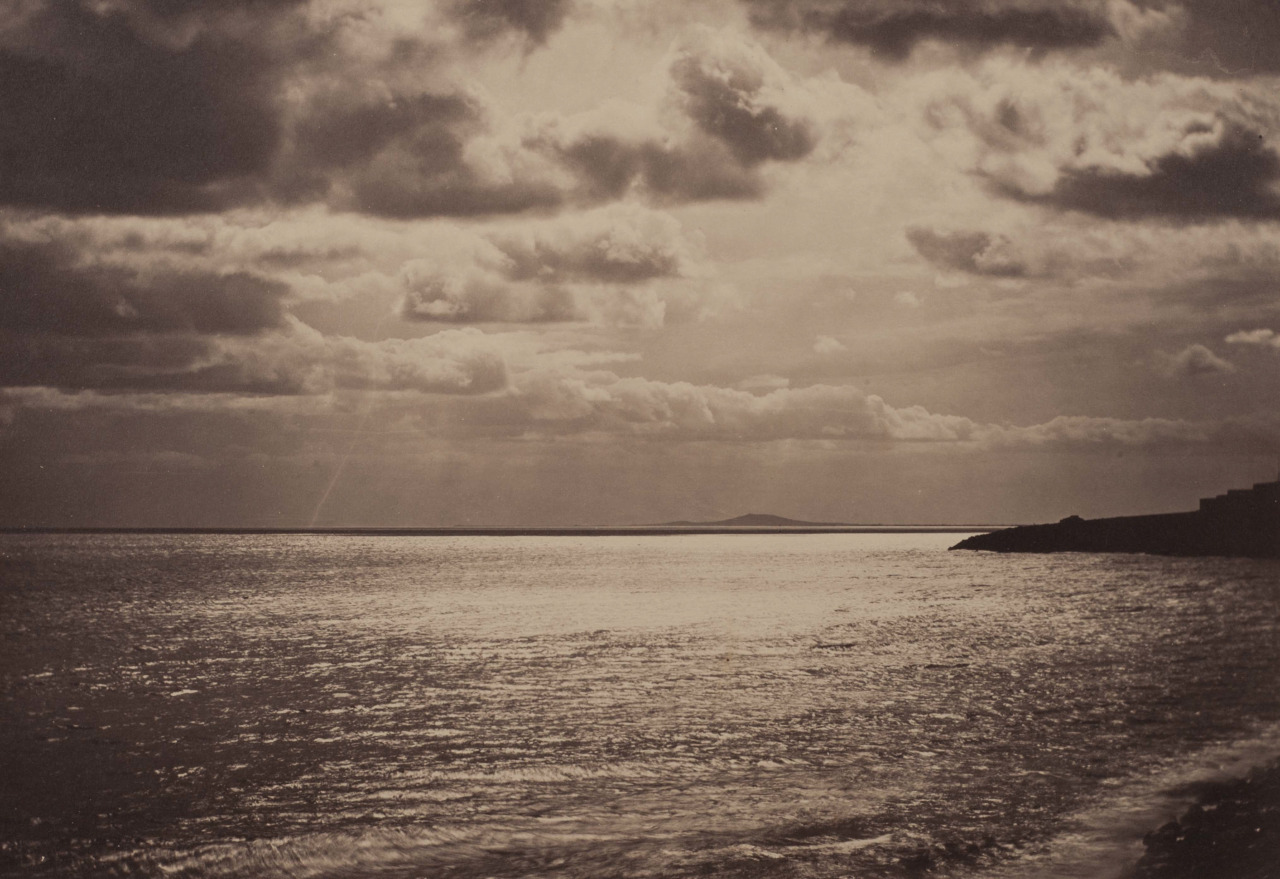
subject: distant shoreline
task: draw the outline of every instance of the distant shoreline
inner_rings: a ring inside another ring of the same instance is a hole
[[[648,536],[813,534],[919,534],[923,533],[956,534],[988,533],[1008,526],[1000,525],[851,525],[829,526],[625,526],[545,528],[484,528],[462,527],[401,528],[365,527],[308,528],[126,527],[0,527],[0,534],[106,535],[115,534],[150,535],[300,535],[426,537],[459,536],[477,537],[490,536]]]

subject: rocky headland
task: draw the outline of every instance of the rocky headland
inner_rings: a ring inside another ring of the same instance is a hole
[[[1259,484],[1200,501],[1200,509],[1188,512],[1096,519],[1070,516],[1054,524],[1021,526],[968,537],[951,548],[1000,552],[1110,552],[1189,556],[1228,556],[1280,558],[1280,481]]]

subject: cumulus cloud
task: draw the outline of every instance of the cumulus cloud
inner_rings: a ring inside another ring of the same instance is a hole
[[[634,205],[618,205],[537,222],[502,225],[480,235],[471,251],[454,260],[414,259],[403,264],[394,283],[403,291],[402,313],[407,319],[452,322],[498,321],[527,323],[577,321],[648,327],[661,326],[668,317],[692,317],[718,297],[722,289],[714,283],[699,242],[685,232],[673,216]]]
[[[403,390],[442,394],[480,394],[501,390],[507,383],[506,363],[500,351],[481,331],[470,329],[453,330],[418,339],[391,339],[374,342],[339,336],[325,336],[295,321],[288,332],[270,335],[251,344],[236,339],[220,340],[211,354],[197,366],[197,373],[228,373],[246,384],[262,383],[276,393],[316,394],[338,389]]]
[[[104,408],[121,411],[280,409],[312,408],[336,390],[380,390],[392,407],[413,409],[415,394],[448,394],[463,404],[468,417],[435,426],[451,435],[630,437],[657,441],[758,443],[791,440],[906,445],[944,445],[960,451],[1007,450],[1083,452],[1197,450],[1253,454],[1280,451],[1280,419],[1269,413],[1204,421],[1163,418],[1128,419],[1090,416],[1060,416],[1043,423],[1023,426],[979,422],[963,416],[933,412],[921,406],[896,406],[852,386],[821,385],[793,388],[777,376],[760,376],[738,389],[622,376],[590,366],[624,358],[585,354],[580,362],[559,355],[510,372],[492,339],[474,330],[451,331],[426,339],[376,343],[330,338],[301,327],[247,353],[226,349],[211,356],[205,366],[149,385],[113,383],[108,377],[86,385],[34,385],[0,391],[0,407],[11,419],[24,406],[45,409]]]
[[[908,226],[904,238],[929,265],[944,272],[996,279],[1027,280],[1019,288],[1032,291],[1039,280],[1062,281],[1076,286],[1125,279],[1131,291],[1169,303],[1181,301],[1203,308],[1262,304],[1274,293],[1276,272],[1280,270],[1280,237],[1272,224],[1229,218],[1211,223],[1146,223],[1069,213],[1036,214],[1028,216],[1019,212],[993,221],[994,228],[951,228],[928,225]]]
[[[879,397],[850,386],[816,385],[804,388],[778,388],[763,394],[720,387],[619,377],[611,373],[560,373],[542,369],[514,379],[515,399],[530,418],[550,428],[558,422],[565,431],[608,430],[662,438],[761,440],[788,438],[855,439],[885,441],[959,441],[973,438],[978,425],[968,418],[931,413],[921,407],[894,408]]]
[[[1161,371],[1170,377],[1185,378],[1206,375],[1235,373],[1236,368],[1232,363],[1219,357],[1203,344],[1193,344],[1174,355],[1164,355],[1160,364]]]
[[[819,335],[815,341],[813,348],[814,352],[823,356],[833,356],[847,351],[847,347],[837,339],[833,337],[824,335]]]
[[[1227,336],[1225,340],[1228,344],[1280,348],[1280,334],[1268,328],[1261,328],[1252,330],[1242,330]]]
[[[1068,169],[1046,195],[1029,197],[1059,207],[1112,217],[1144,217],[1151,216],[1280,218],[1280,155],[1266,144],[1262,133],[1238,122],[1219,118],[1209,122],[1193,122],[1184,129],[1185,139],[1167,152],[1146,158],[1142,168],[1131,173],[1103,165]]]
[[[363,341],[339,336],[323,336],[288,314],[295,297],[290,285],[277,278],[240,268],[216,269],[218,248],[235,244],[219,238],[228,231],[217,224],[149,241],[144,232],[159,232],[163,226],[95,221],[60,220],[50,223],[6,223],[0,230],[0,292],[6,307],[0,310],[0,385],[86,389],[303,394],[350,387],[448,393],[475,393],[494,390],[505,385],[505,362],[483,335],[453,331],[418,340]],[[191,261],[171,257],[185,253]]]
[[[1227,418],[1215,421],[1194,421],[1158,418],[1132,419],[1080,416],[1059,416],[1043,424],[1026,427],[994,429],[983,438],[989,446],[1016,446],[1046,449],[1138,449],[1205,448],[1252,453],[1280,451],[1280,419],[1273,415],[1254,415]]]
[[[1028,267],[1021,257],[1014,252],[1010,239],[1004,236],[996,236],[980,231],[941,231],[925,227],[911,227],[906,230],[906,237],[920,255],[937,267],[966,273],[999,277],[1023,277],[1030,273]]]
[[[789,112],[796,86],[791,77],[757,45],[723,32],[699,30],[695,39],[687,41],[677,52],[670,65],[670,74],[687,114],[701,130],[723,142],[742,165],[750,167],[767,160],[792,161],[803,158],[815,148],[817,136],[814,124],[799,112]]]
[[[810,154],[819,140],[819,102],[759,47],[735,34],[698,30],[675,49],[666,65],[670,102],[680,113],[661,120],[654,108],[611,103],[573,115],[542,113],[498,120],[478,95],[464,91],[397,94],[343,82],[312,98],[302,112],[281,191],[299,200],[324,198],[337,205],[391,217],[492,215],[614,201],[635,193],[659,202],[760,198],[766,187],[759,170],[765,162],[795,162]]]
[[[759,442],[786,439],[816,439],[885,443],[940,443],[971,450],[999,448],[1038,450],[1079,450],[1202,448],[1249,452],[1280,448],[1280,419],[1272,415],[1243,416],[1211,421],[1151,418],[1127,419],[1090,416],[1060,416],[1040,424],[1025,426],[984,423],[962,416],[932,412],[920,406],[896,407],[853,386],[817,385],[793,389],[769,376],[751,383],[752,390],[619,377],[613,373],[540,369],[513,375],[511,399],[533,429],[556,433],[614,433],[668,440],[724,440]]]
[[[1278,116],[1274,96],[1266,91],[1171,75],[1133,81],[1101,66],[1083,73],[1066,65],[1018,66],[990,59],[973,73],[935,82],[927,78],[920,86],[924,138],[991,186],[992,191],[1022,201],[1118,219],[1153,217],[1192,219],[1237,217],[1254,219],[1280,216],[1280,157],[1265,139]]]
[[[350,3],[194,3],[172,8],[138,0],[110,2],[34,0],[0,23],[0,109],[8,123],[0,136],[7,171],[0,183],[0,203],[84,213],[187,214],[272,202],[315,204],[395,218],[513,214],[617,199],[633,190],[663,202],[759,197],[765,188],[759,165],[803,159],[817,143],[818,129],[794,98],[801,87],[759,48],[737,37],[704,36],[687,41],[668,61],[671,98],[683,113],[646,127],[596,113],[594,127],[556,115],[503,114],[445,62],[468,55],[457,43],[489,43],[508,33],[535,47],[562,25],[570,0],[456,0],[422,8]]]
[[[610,200],[635,192],[658,202],[683,202],[722,199],[754,199],[762,196],[767,186],[760,170],[768,163],[796,163],[813,153],[832,117],[865,111],[871,103],[858,88],[801,81],[783,69],[758,45],[734,32],[697,28],[678,42],[667,62],[669,102],[680,114],[663,122],[646,108],[613,102],[575,116],[543,116],[533,120],[523,139],[524,146],[569,171],[568,198],[580,202]]]
[[[685,234],[678,220],[665,212],[646,210],[633,204],[621,204],[598,210],[565,215],[549,222],[528,224],[497,230],[487,236],[501,254],[499,268],[508,279],[557,283],[581,281],[627,284],[687,275],[704,259],[694,242]]]
[[[421,91],[421,86],[389,90],[379,80],[336,83],[314,88],[296,111],[291,137],[270,182],[275,196],[294,203],[325,201],[336,207],[396,218],[505,214],[556,206],[564,199],[544,163],[523,151],[516,139],[493,131],[489,108],[479,96],[442,84],[434,91]]]

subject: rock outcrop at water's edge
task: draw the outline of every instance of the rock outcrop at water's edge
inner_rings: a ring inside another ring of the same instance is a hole
[[[1146,852],[1128,879],[1269,879],[1280,875],[1280,761],[1253,771],[1245,778],[1201,786],[1197,802],[1178,821],[1172,821],[1144,837]]]
[[[1189,512],[1086,520],[1075,515],[1054,524],[1022,526],[969,537],[951,548],[1008,552],[1113,552],[1189,556],[1235,556],[1265,558],[1280,558],[1280,481],[1255,484],[1251,489],[1233,490],[1223,495],[1202,500],[1198,510]]]

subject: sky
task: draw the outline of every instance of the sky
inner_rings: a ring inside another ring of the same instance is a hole
[[[0,526],[576,526],[719,519],[751,512],[855,523],[1010,523],[1192,509],[1199,498],[1275,477],[1280,446],[1280,8],[1269,0],[114,0],[12,0],[0,12]]]

